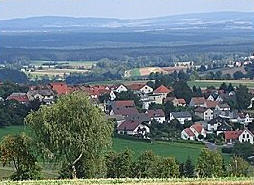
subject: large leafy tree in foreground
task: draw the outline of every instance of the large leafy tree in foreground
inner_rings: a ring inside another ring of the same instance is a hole
[[[98,177],[101,173],[102,165],[105,151],[111,146],[112,124],[105,118],[103,113],[98,108],[91,104],[91,101],[87,95],[78,91],[69,95],[60,97],[54,105],[50,106],[42,106],[38,111],[30,113],[26,118],[26,124],[32,130],[31,134],[39,152],[43,154],[44,159],[50,159],[55,162],[63,165],[67,169],[69,169],[72,178],[81,177],[85,178]]]

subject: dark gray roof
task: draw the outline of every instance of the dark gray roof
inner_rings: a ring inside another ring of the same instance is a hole
[[[188,112],[186,111],[184,112],[171,112],[171,114],[172,114],[174,118],[188,118],[193,116]]]
[[[142,122],[149,122],[150,120],[150,119],[147,114],[143,113],[135,113],[137,114],[132,114],[127,116],[126,119],[127,120],[132,120]]]

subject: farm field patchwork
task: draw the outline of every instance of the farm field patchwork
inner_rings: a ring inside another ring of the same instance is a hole
[[[245,85],[249,88],[254,88],[254,80],[196,80],[194,81],[190,81],[189,80],[188,85],[192,87],[195,86],[193,85],[198,86],[202,88],[205,88],[209,86],[213,86],[217,88],[221,86],[220,85],[224,82],[227,84],[232,83],[233,86],[239,86],[240,84]]]
[[[94,61],[31,61],[29,68],[32,66],[34,66],[35,66],[35,70],[34,71],[33,67],[31,69],[33,70],[27,70],[26,73],[31,79],[36,78],[40,78],[44,76],[48,76],[50,78],[57,77],[64,77],[64,75],[68,75],[71,73],[85,73],[89,72],[90,69],[91,71],[92,66],[96,64],[96,62]],[[62,66],[62,68],[57,68],[54,66]],[[49,65],[49,63],[54,63],[55,65]]]
[[[160,73],[169,74],[174,72],[175,71],[185,70],[188,68],[184,67],[145,67],[143,68],[137,68],[129,70],[125,72],[125,77],[132,77],[143,76],[147,76],[151,74],[152,73],[156,73],[156,72]]]

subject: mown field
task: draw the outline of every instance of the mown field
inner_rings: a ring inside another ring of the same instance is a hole
[[[114,184],[135,185],[253,185],[254,183],[254,179],[252,178],[233,178],[217,179],[213,178],[215,179],[94,179],[84,180],[86,179],[80,180],[52,180],[30,181],[23,181],[19,182],[7,181],[0,181],[0,185],[45,185],[98,185],[109,185]]]
[[[198,86],[202,88],[205,88],[209,86],[213,86],[217,88],[221,86],[220,85],[224,82],[227,84],[232,83],[233,86],[239,86],[240,84],[245,85],[249,88],[254,88],[254,81],[252,80],[197,80],[193,81],[189,81],[188,84],[188,85],[192,87],[193,85],[194,87],[194,85],[198,87]]]

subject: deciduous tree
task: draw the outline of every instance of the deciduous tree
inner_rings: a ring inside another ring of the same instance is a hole
[[[91,101],[86,94],[80,92],[76,92],[69,95],[61,96],[55,104],[51,106],[42,106],[38,111],[30,113],[26,118],[26,124],[31,130],[31,135],[38,149],[38,153],[43,154],[44,159],[49,159],[55,162],[68,166],[72,169],[71,174],[72,178],[77,178],[77,165],[81,160],[84,165],[85,171],[84,177],[88,178],[98,176],[100,171],[97,167],[101,168],[101,165],[98,165],[99,162],[103,162],[104,153],[111,145],[112,123],[108,121],[100,110],[100,109],[91,104]]]

